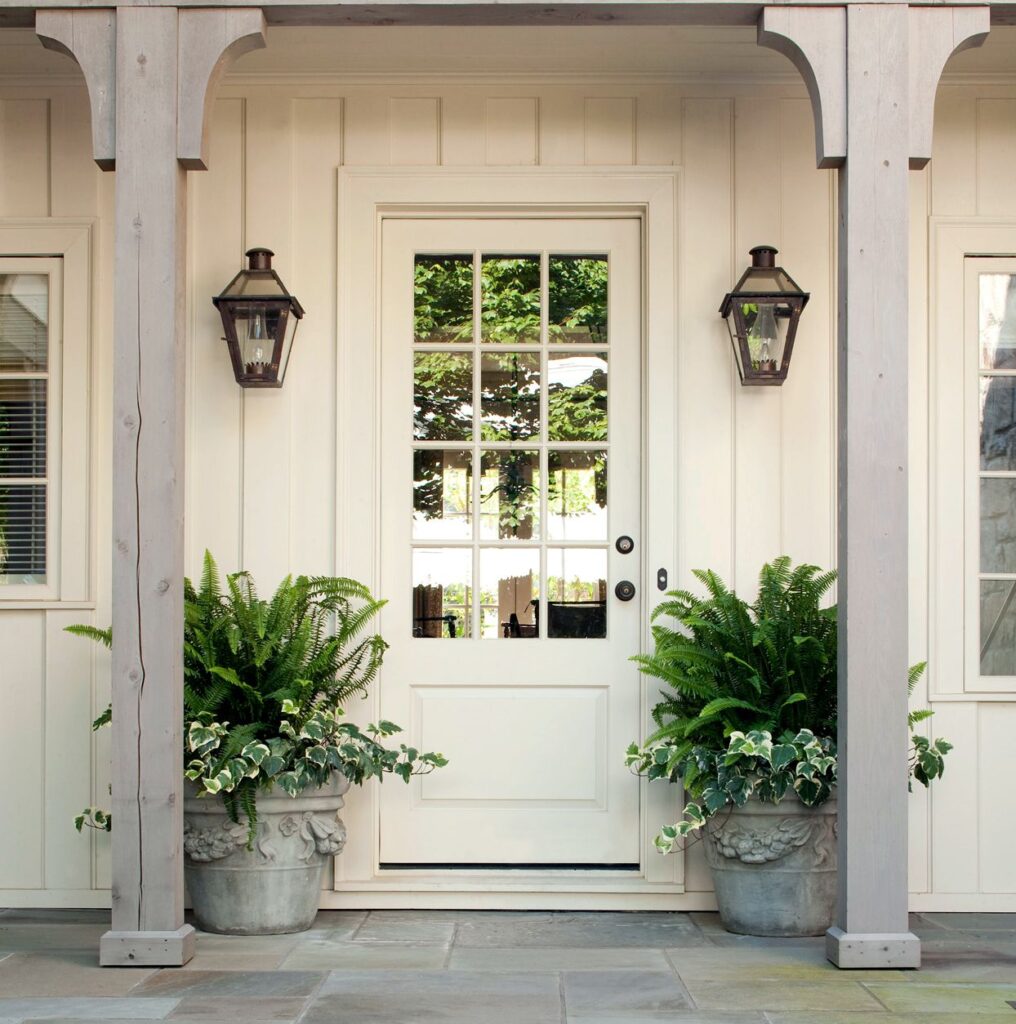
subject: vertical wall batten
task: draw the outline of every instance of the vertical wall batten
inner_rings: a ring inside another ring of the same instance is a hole
[[[336,318],[335,295],[337,248],[337,169],[342,162],[342,100],[337,98],[297,98],[293,103],[294,144],[293,258],[280,272],[308,312],[300,324],[284,388],[290,395],[291,439],[287,456],[290,467],[290,570],[317,575],[338,568],[335,564],[336,464]],[[438,110],[432,106],[433,155],[437,154]]]
[[[729,580],[733,571],[733,452],[732,419],[734,366],[726,329],[717,312],[718,304],[736,278],[731,258],[733,174],[732,129],[732,102],[728,99],[688,99],[683,100],[684,203],[681,231],[681,294],[689,298],[680,314],[682,344],[679,355],[679,413],[680,531],[680,563],[674,585],[691,585],[691,569],[711,567]]]
[[[253,573],[261,588],[269,593],[290,568],[290,549],[293,527],[289,497],[292,480],[292,393],[289,388],[243,390],[243,566]],[[247,101],[245,146],[246,192],[244,198],[245,246],[266,246],[275,252],[273,264],[289,288],[299,296],[301,283],[295,276],[293,207],[294,203],[294,98],[261,94]]]
[[[832,472],[818,469],[832,466],[835,458],[834,401],[831,383],[835,381],[834,337],[835,315],[834,291],[828,286],[835,267],[830,211],[835,195],[835,173],[814,168],[814,131],[809,102],[798,98],[780,99],[779,135],[781,207],[781,263],[812,297],[800,322],[789,378],[782,388],[780,442],[780,553],[824,567],[835,565],[835,495]],[[815,515],[816,508],[831,510],[829,514]]]
[[[781,388],[736,388],[734,394],[734,485],[733,508],[735,539],[735,560],[732,583],[747,596],[754,594],[760,565],[783,553],[781,530],[781,409],[787,392],[805,382],[793,374]],[[783,250],[782,159],[774,159],[774,140],[781,138],[781,106],[768,97],[737,96],[734,108],[734,264],[728,290],[750,261],[749,248],[761,244],[771,244]],[[789,266],[791,274],[796,274],[793,261],[781,250],[778,262]],[[733,360],[728,341],[726,359]]]
[[[243,260],[243,190],[244,100],[220,98],[213,107],[209,171],[190,176],[194,235],[191,241],[188,274],[191,294],[189,351],[191,362],[188,455],[188,531],[187,568],[192,577],[199,572],[204,549],[209,549],[226,572],[242,568],[242,465],[244,446],[241,391],[233,378],[219,314],[211,301],[239,269]]]

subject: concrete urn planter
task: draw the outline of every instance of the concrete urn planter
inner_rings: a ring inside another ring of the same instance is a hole
[[[197,796],[193,785],[187,787],[184,803],[185,877],[197,923],[202,930],[219,933],[249,935],[299,932],[310,927],[317,913],[324,869],[329,859],[340,853],[346,841],[346,829],[338,815],[350,783],[344,776],[336,775],[329,786],[305,791],[294,798],[279,790],[257,793],[258,827],[252,850],[247,849],[247,824],[230,821],[221,798]]]
[[[791,792],[778,804],[763,803],[753,798],[741,808],[720,811],[706,823],[703,839],[706,859],[710,867],[722,922],[728,931],[747,935],[785,937],[822,935],[833,924],[837,894],[836,795],[814,809],[806,806]]]

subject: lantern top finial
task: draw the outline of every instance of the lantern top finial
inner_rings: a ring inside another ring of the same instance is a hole
[[[249,261],[249,269],[254,270],[271,270],[271,262],[274,252],[268,248],[262,247],[255,247],[247,250],[245,254]]]
[[[770,245],[760,245],[752,248],[749,252],[752,258],[752,266],[755,268],[775,268],[775,257],[778,253],[778,249]]]

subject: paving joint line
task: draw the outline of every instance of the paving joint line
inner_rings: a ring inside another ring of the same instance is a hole
[[[453,922],[453,932],[448,944],[447,950],[442,969],[446,970],[450,970],[450,963],[455,946],[458,933],[458,921]]]
[[[669,951],[665,947],[661,951],[666,961],[668,962],[680,988],[688,1001],[690,1009],[695,1010],[699,1009],[698,1005],[680,974],[680,973]]]
[[[305,996],[304,1004],[303,1008],[294,1020],[292,1024],[299,1024],[305,1017],[313,1005],[322,988],[331,975],[332,971],[324,971],[321,979],[314,988],[312,992]]]
[[[875,992],[871,991],[869,982],[860,981],[856,983],[863,989],[888,1013],[894,1012],[891,1009]]]
[[[356,941],[356,938],[359,933],[373,913],[372,911],[367,911],[361,920],[353,931],[349,936],[349,941],[351,942]]]

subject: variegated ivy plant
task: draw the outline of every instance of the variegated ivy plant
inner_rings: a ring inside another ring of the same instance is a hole
[[[248,572],[227,575],[223,586],[214,558],[206,551],[199,587],[184,581],[184,774],[205,796],[222,798],[230,817],[237,823],[243,813],[251,843],[257,829],[257,793],[277,787],[291,795],[326,784],[337,772],[356,784],[391,773],[408,782],[412,775],[428,773],[448,763],[442,755],[401,744],[389,748],[383,742],[401,730],[384,719],[363,729],[346,720],[342,707],[354,694],[364,695],[376,677],[387,645],[378,634],[360,636],[382,606],[363,585],[350,579],[329,577],[286,577],[269,600],[261,599]],[[109,830],[112,818],[103,810],[89,807],[74,820],[79,832],[84,825]],[[77,625],[69,630],[110,646],[112,631]],[[109,710],[92,725],[96,729],[110,720]]]
[[[707,594],[673,591],[654,613],[654,652],[634,657],[644,674],[660,680],[667,686],[651,713],[658,728],[642,746],[632,743],[625,758],[631,769],[650,778],[682,783],[689,798],[681,820],[662,829],[654,842],[666,853],[725,806],[742,806],[751,797],[775,803],[792,789],[804,804],[815,807],[830,796],[836,775],[837,665],[837,623],[835,606],[822,606],[836,575],[811,565],[794,566],[783,556],[761,568],[757,598],[748,604],[711,571],[694,572]],[[907,716],[912,735],[908,776],[926,785],[942,774],[950,743],[917,733],[915,728],[933,714],[929,710],[916,710]],[[909,670],[908,689],[911,695],[925,668],[922,662]],[[659,621],[666,615],[675,621],[676,629]]]
[[[815,806],[827,800],[835,784],[837,760],[834,745],[830,739],[817,737],[809,730],[803,728],[795,735],[787,733],[776,742],[767,730],[733,731],[724,750],[697,744],[683,754],[666,741],[640,747],[634,743],[627,749],[626,762],[630,768],[652,780],[663,778],[683,784],[686,793],[693,798],[687,802],[680,821],[662,828],[653,842],[662,853],[670,853],[681,839],[705,825],[708,818],[729,805],[742,806],[752,797],[776,804],[792,789],[804,805]]]

